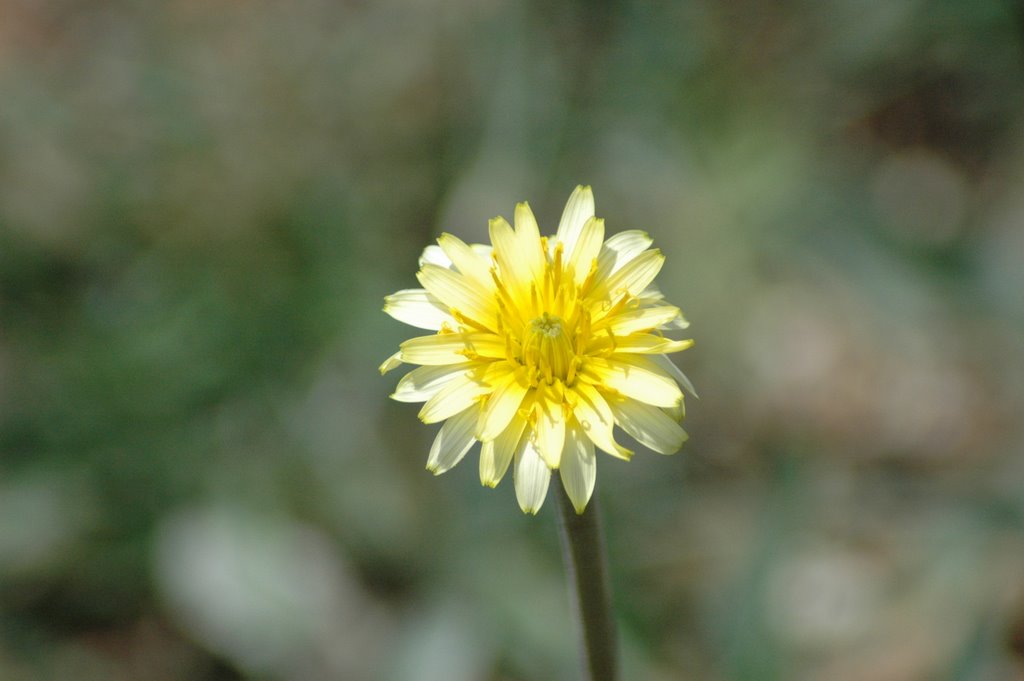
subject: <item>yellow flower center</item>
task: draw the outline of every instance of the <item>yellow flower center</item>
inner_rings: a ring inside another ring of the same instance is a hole
[[[514,365],[525,367],[530,387],[554,386],[556,396],[561,394],[560,387],[572,387],[585,362],[593,336],[591,325],[591,308],[597,302],[587,299],[597,272],[596,257],[587,267],[587,275],[580,284],[576,282],[574,265],[564,262],[564,244],[558,241],[549,252],[547,238],[540,238],[540,251],[544,254],[536,269],[518,271],[510,263],[503,271],[496,256],[489,273],[495,286],[494,304],[496,328],[505,345],[505,358]],[[457,311],[452,314],[471,327],[474,321],[462,317]],[[475,325],[479,330],[486,332],[486,328]],[[623,295],[623,303],[629,296]]]
[[[523,364],[528,368],[532,383],[543,381],[551,385],[556,379],[569,384],[576,369],[576,355],[573,350],[572,339],[566,329],[562,319],[544,312],[541,316],[533,320],[529,325],[523,347]]]

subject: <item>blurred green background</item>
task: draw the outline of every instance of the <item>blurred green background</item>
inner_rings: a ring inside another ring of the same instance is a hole
[[[574,185],[591,184],[610,231],[645,228],[669,257],[659,286],[690,317],[696,348],[675,357],[702,392],[689,406],[690,443],[673,459],[642,452],[628,465],[603,456],[598,475],[628,679],[736,681],[994,681],[1023,678],[1024,616],[1024,8],[1006,0],[575,2],[437,0],[362,2],[0,0],[0,680],[540,681],[579,678],[551,499],[536,519],[519,513],[509,478],[495,492],[479,487],[475,455],[440,479],[423,470],[434,429],[416,421],[417,407],[387,400],[399,374],[379,377],[376,366],[414,331],[380,313],[383,295],[413,285],[418,252],[444,229],[472,242],[485,240],[487,220],[527,198],[550,234]]]

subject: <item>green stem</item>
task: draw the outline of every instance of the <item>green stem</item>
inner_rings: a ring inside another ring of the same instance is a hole
[[[559,480],[558,486],[560,524],[563,555],[570,584],[573,610],[579,622],[582,646],[581,651],[586,681],[618,681],[618,674],[616,630],[612,614],[610,585],[608,577],[603,539],[596,496],[592,496],[583,513],[578,515]]]

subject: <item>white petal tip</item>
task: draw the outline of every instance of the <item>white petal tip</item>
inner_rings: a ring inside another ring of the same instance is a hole
[[[401,365],[403,362],[399,359],[392,357],[387,360],[378,367],[378,369],[381,375],[384,375]]]
[[[587,498],[580,503],[570,495],[568,494],[568,490],[566,490],[567,495],[577,515],[583,515],[589,502],[590,497],[588,494]]]
[[[630,450],[620,445],[616,442],[611,443],[616,445],[616,452],[606,452],[613,455],[625,461],[630,461],[635,453],[633,450]]]

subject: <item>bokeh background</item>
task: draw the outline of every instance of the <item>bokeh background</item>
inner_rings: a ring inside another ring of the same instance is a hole
[[[377,366],[411,330],[380,313],[384,294],[413,285],[418,252],[443,230],[481,242],[489,219],[527,198],[550,234],[574,185],[591,184],[610,230],[645,228],[669,257],[659,285],[689,316],[696,348],[675,357],[702,393],[688,408],[689,443],[672,459],[641,451],[629,465],[603,457],[598,476],[628,679],[730,681],[996,681],[1022,678],[1024,584],[1024,8],[1008,0],[574,2],[435,0],[358,2],[0,0],[0,680],[538,681],[579,678],[551,498],[537,518],[521,515],[508,479],[495,491],[480,488],[474,456],[440,479],[423,470],[434,428],[419,425],[415,407],[387,400],[398,375],[379,376]]]

